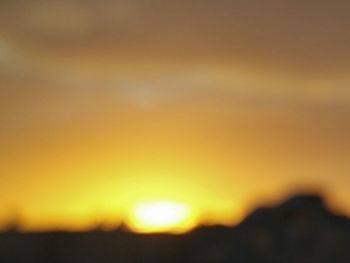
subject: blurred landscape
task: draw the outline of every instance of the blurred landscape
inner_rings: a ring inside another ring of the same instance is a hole
[[[202,262],[299,262],[312,263],[332,262],[349,263],[350,167],[350,0],[120,0],[0,0],[0,263],[68,262]]]

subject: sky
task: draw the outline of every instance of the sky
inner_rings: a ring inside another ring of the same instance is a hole
[[[196,213],[198,222],[229,223],[237,222],[254,207],[261,203],[274,201],[297,189],[320,189],[326,193],[333,206],[350,216],[350,88],[350,2],[343,0],[296,1],[288,0],[217,0],[180,0],[176,1],[144,0],[91,1],[67,0],[40,1],[0,0],[0,216],[5,219],[13,214],[21,218],[25,229],[44,229],[60,226],[77,229],[102,220],[114,222],[127,219],[131,208],[139,202],[147,200],[173,200],[191,205]]]

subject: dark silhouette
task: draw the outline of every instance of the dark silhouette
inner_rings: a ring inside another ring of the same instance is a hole
[[[61,232],[39,233],[21,233],[14,231],[3,232],[0,236],[0,263],[7,263],[33,263],[47,262],[54,263],[110,263],[114,262],[131,263],[137,262],[148,263],[164,262],[169,263],[184,263],[188,262],[199,263],[226,263],[230,262],[245,263],[263,262],[275,263],[322,263],[329,262],[350,263],[350,220],[346,217],[337,215],[329,210],[324,203],[323,199],[317,195],[307,194],[302,194],[293,197],[274,207],[260,208],[251,213],[242,223],[234,227],[215,226],[205,227],[199,227],[184,235],[173,235],[163,234],[143,235],[131,233],[123,228],[108,232],[97,230],[84,233],[69,233]]]

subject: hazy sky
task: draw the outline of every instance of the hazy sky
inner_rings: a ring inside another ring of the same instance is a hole
[[[213,221],[226,222],[245,213],[258,198],[275,198],[296,186],[311,186],[324,188],[350,215],[350,88],[350,2],[338,0],[300,1],[278,0],[200,0],[162,1],[158,0],[92,1],[38,1],[0,0],[0,212],[4,213],[16,207],[32,228],[42,224],[57,224],[59,220],[80,224],[93,216],[116,218],[141,199],[173,198],[189,203],[204,214],[213,210]]]

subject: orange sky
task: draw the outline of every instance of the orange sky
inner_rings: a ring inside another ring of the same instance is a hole
[[[298,187],[312,187],[324,189],[334,202],[350,215],[349,168],[350,149],[349,32],[349,3],[345,1],[271,1],[201,1],[153,1],[146,6],[143,0],[127,1],[100,1],[85,3],[78,1],[53,1],[47,2],[26,1],[0,2],[0,216],[19,212],[25,228],[33,229],[60,226],[75,228],[103,220],[114,222],[126,217],[136,202],[149,199],[170,199],[192,205],[201,220],[221,223],[236,222],[255,205],[266,200],[275,200]]]

